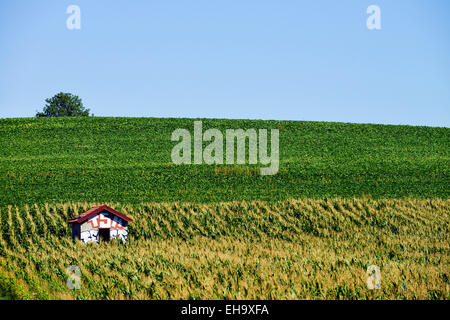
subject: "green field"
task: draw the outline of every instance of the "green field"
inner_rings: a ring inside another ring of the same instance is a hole
[[[225,120],[203,119],[203,129],[280,129],[280,170],[276,176],[260,176],[257,165],[173,165],[170,152],[176,143],[170,141],[174,129],[185,128],[192,132],[194,119],[116,118],[42,118],[38,119],[0,119],[0,297],[18,299],[450,299],[450,253],[449,200],[450,128],[443,128],[287,121]],[[129,241],[125,244],[115,242],[85,245],[72,242],[68,219],[102,202],[136,219],[130,225]],[[380,266],[382,278],[380,290],[368,290],[366,269],[371,265]],[[69,265],[78,265],[82,273],[80,290],[69,290],[66,285]]]
[[[51,119],[0,119],[0,205],[14,205],[73,201],[137,203],[145,202],[184,201],[206,202],[244,200],[281,200],[290,197],[322,198],[327,197],[359,197],[363,195],[375,198],[409,197],[432,198],[449,198],[450,128],[444,128],[282,121],[222,120],[203,120],[203,128],[217,128],[223,132],[229,128],[276,128],[280,125],[280,172],[274,176],[260,176],[253,171],[238,170],[225,173],[210,165],[188,165],[176,166],[172,163],[170,155],[175,142],[171,142],[171,133],[178,128],[186,128],[193,132],[193,119],[113,118],[55,118]]]

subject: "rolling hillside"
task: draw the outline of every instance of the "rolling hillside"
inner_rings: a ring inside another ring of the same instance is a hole
[[[280,129],[280,170],[276,176],[260,176],[257,165],[173,165],[171,133],[180,127],[193,131],[193,119],[114,118],[0,119],[0,298],[15,299],[369,299],[450,299],[449,274],[449,209],[450,128],[440,128],[286,121],[203,120],[203,129],[217,128],[222,132],[230,128]],[[86,245],[72,241],[68,219],[99,203],[105,203],[136,219],[129,226],[129,240],[126,244],[113,242]],[[379,266],[381,274],[380,290],[368,290],[366,269],[372,265]],[[69,276],[67,268],[74,265],[81,269],[81,290],[69,290],[66,284]]]
[[[244,200],[280,200],[288,198],[358,197],[389,198],[394,197],[449,198],[450,128],[442,128],[332,123],[284,121],[224,120],[203,120],[203,129],[217,128],[223,132],[229,128],[280,128],[280,169],[277,175],[263,177],[256,173],[257,165],[235,166],[229,170],[220,169],[227,166],[195,165],[175,166],[171,160],[171,150],[176,143],[171,141],[171,133],[178,128],[193,130],[194,119],[119,118],[92,118],[76,119],[53,118],[49,119],[0,119],[0,205],[73,201],[137,203],[145,202],[184,201],[206,202]]]

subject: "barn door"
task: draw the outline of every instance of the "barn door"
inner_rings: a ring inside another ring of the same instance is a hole
[[[110,241],[110,229],[99,229],[99,241]]]

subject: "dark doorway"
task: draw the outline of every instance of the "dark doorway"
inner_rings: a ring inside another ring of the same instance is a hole
[[[108,229],[99,229],[99,241],[110,241],[110,230]]]

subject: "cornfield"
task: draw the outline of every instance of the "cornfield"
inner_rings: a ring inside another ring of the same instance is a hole
[[[130,238],[127,243],[115,242],[85,245],[72,241],[70,228],[66,220],[99,203],[81,203],[39,204],[3,207],[0,212],[0,296],[16,299],[449,299],[449,225],[450,199],[412,199],[330,198],[326,199],[290,199],[277,202],[243,201],[212,203],[146,203],[135,205],[108,203],[112,207],[132,217],[134,221],[130,225]],[[381,271],[381,286],[379,290],[369,290],[367,286],[367,267],[377,265]],[[69,266],[77,266],[81,270],[80,289],[70,290],[67,285]]]

